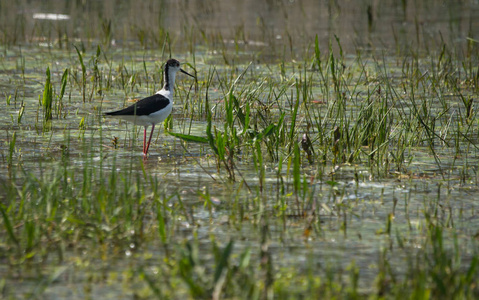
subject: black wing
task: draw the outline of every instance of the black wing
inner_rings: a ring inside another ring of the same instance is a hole
[[[107,115],[115,116],[122,115],[135,115],[139,116],[144,115],[149,115],[162,109],[166,107],[170,102],[170,100],[162,95],[156,94],[140,100],[134,104],[121,110],[110,112],[104,113]]]

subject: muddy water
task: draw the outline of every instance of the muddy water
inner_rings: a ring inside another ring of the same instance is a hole
[[[474,28],[479,27],[478,15],[479,9],[475,1],[379,1],[241,1],[143,1],[139,3],[132,1],[71,2],[58,0],[37,2],[17,1],[2,1],[1,20],[2,40],[12,43],[47,43],[52,40],[63,41],[63,46],[68,48],[71,42],[80,40],[87,44],[97,41],[119,46],[134,42],[148,48],[157,47],[163,43],[163,34],[168,31],[174,38],[175,49],[188,49],[191,45],[191,35],[195,36],[194,44],[203,38],[212,43],[219,34],[227,42],[245,43],[254,46],[267,46],[272,55],[279,55],[287,48],[299,56],[317,34],[324,48],[335,35],[341,39],[343,50],[352,54],[358,49],[375,50],[416,50],[433,51],[441,42],[461,48],[468,44],[467,38],[474,38]]]

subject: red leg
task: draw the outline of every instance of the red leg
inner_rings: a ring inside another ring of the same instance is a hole
[[[146,147],[146,152],[144,152],[145,156],[147,154],[150,144],[152,138],[153,132],[155,128],[155,124],[153,124],[148,143]],[[146,130],[145,133],[146,135]]]
[[[145,126],[144,129],[144,134],[143,149],[143,154],[146,155],[145,151],[146,141],[147,126]]]

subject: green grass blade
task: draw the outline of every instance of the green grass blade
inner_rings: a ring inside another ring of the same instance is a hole
[[[61,101],[63,97],[65,92],[68,79],[69,70],[70,69],[66,68],[62,76],[61,83],[61,88],[59,97],[60,101]]]
[[[298,110],[300,102],[299,97],[298,98],[295,103],[294,106],[293,112],[291,118],[291,124],[289,136],[290,150],[293,143],[295,131],[297,115],[298,115]],[[298,91],[297,91],[298,93],[300,92]]]
[[[295,192],[297,193],[299,192],[301,183],[300,178],[300,166],[301,164],[299,143],[295,142],[297,143],[294,143],[293,169],[293,184]]]
[[[8,165],[11,166],[13,162],[13,154],[15,150],[16,138],[16,132],[13,132],[12,138],[9,144],[9,150],[8,161]]]
[[[45,84],[42,101],[42,105],[44,110],[44,117],[45,121],[48,121],[52,119],[52,92],[51,75],[49,67],[47,67],[46,74],[46,79]]]
[[[205,109],[207,116],[207,125],[206,132],[208,140],[208,142],[213,151],[218,155],[218,150],[215,144],[215,140],[211,130],[212,126],[212,114],[209,108],[209,102],[207,98],[206,97],[205,104]]]
[[[163,205],[159,202],[158,201],[157,208],[157,212],[158,228],[159,234],[162,242],[165,243],[166,243],[167,238],[166,233],[165,219],[163,215],[164,212],[162,208]]]
[[[168,134],[175,137],[189,142],[204,143],[209,143],[209,139],[204,137],[197,136],[185,134],[170,132],[171,131],[167,131]]]
[[[216,284],[220,278],[222,274],[224,269],[227,268],[229,256],[231,255],[233,247],[233,241],[231,240],[225,248],[222,254],[215,271],[214,278],[214,283]]]
[[[265,137],[266,137],[271,134],[274,133],[274,128],[275,130],[276,126],[275,124],[270,124],[268,127],[264,128],[262,132],[258,134],[256,138],[257,140],[261,140]]]
[[[75,48],[77,52],[78,56],[82,71],[82,90],[83,102],[85,102],[86,98],[86,69],[85,64],[84,64],[82,55],[79,49],[74,45],[73,45]]]
[[[2,215],[4,223],[5,228],[7,231],[7,233],[11,240],[18,246],[19,244],[19,242],[15,236],[12,225],[8,216],[2,204],[0,204],[0,211]]]

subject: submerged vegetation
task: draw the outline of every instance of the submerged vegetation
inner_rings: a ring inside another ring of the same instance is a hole
[[[78,36],[58,18],[48,26],[35,25],[30,36],[20,24],[11,35],[2,22],[0,68],[3,95],[0,154],[0,296],[7,298],[37,297],[56,298],[245,298],[354,298],[473,299],[479,297],[479,220],[477,216],[479,124],[475,104],[479,84],[479,46],[471,31],[461,46],[443,40],[434,47],[419,35],[420,22],[410,44],[402,45],[397,30],[387,43],[393,44],[380,50],[354,45],[339,34],[324,41],[319,34],[296,37],[286,30],[281,39],[259,18],[258,41],[249,39],[247,29],[238,26],[232,36],[196,23],[177,32],[161,27],[130,26],[130,39],[113,42],[120,37],[110,19],[99,20],[101,31],[91,31],[89,36]],[[122,107],[161,88],[161,65],[171,56],[178,59],[197,76],[195,81],[178,79],[173,114],[155,136],[149,158],[145,162],[138,147],[142,129],[125,123],[102,118],[102,112]],[[367,5],[367,29],[373,34],[377,16]],[[406,0],[397,10],[410,11]]]

